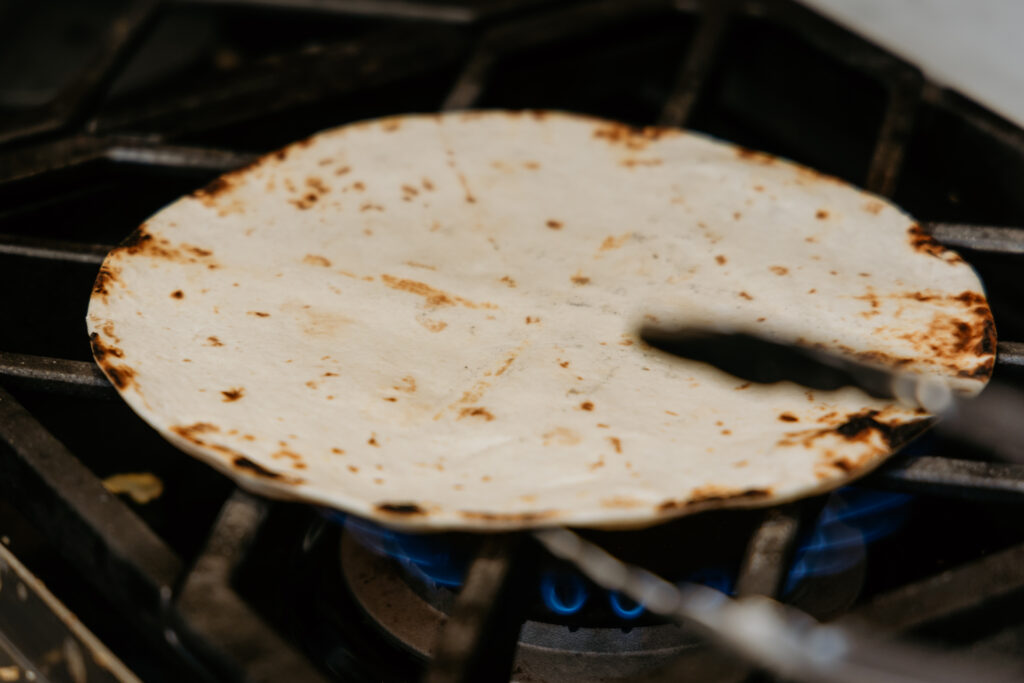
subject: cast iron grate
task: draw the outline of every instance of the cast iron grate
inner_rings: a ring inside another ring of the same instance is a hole
[[[93,424],[118,410],[112,388],[91,362],[81,326],[90,279],[111,245],[164,203],[291,140],[345,121],[389,113],[488,106],[574,109],[639,124],[685,125],[808,163],[895,200],[926,221],[930,232],[947,245],[965,249],[984,276],[1002,337],[1024,337],[1024,317],[1012,260],[1024,251],[1024,230],[1001,226],[1024,225],[1024,201],[1015,188],[1024,176],[1024,132],[950,91],[938,87],[909,65],[788,0],[517,1],[337,0],[130,0],[107,7],[106,34],[80,71],[44,103],[0,112],[0,280],[5,302],[0,340],[0,382],[14,394],[0,388],[0,491],[19,520],[42,535],[97,596],[139,630],[150,649],[193,678],[321,680],[322,674],[233,588],[233,575],[264,526],[270,506],[219,482],[210,485],[189,524],[204,531],[198,538],[177,538],[166,520],[150,519],[103,489],[93,453],[120,438],[63,417],[86,400]],[[483,608],[516,583],[512,549],[524,541],[512,535],[484,543],[428,677],[437,682],[508,676],[517,616]],[[1024,588],[1024,575],[1013,570],[1024,550],[1021,544],[878,596],[856,614],[895,631],[921,630]],[[968,449],[962,458],[947,454],[899,458],[870,478],[879,487],[1019,505],[1024,497],[1024,464],[993,462]],[[769,509],[750,540],[737,593],[777,595],[801,524],[802,504]],[[215,45],[194,48],[210,57],[173,72],[139,75],[138,61],[170,23],[194,21],[212,17]],[[1024,363],[1024,343],[1000,341],[996,376],[1012,378]],[[800,79],[778,66],[801,63]],[[1009,639],[1012,625],[987,640]],[[152,455],[176,464],[174,454]]]

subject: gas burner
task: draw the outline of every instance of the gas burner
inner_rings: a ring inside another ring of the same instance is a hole
[[[703,657],[706,650],[699,637],[679,625],[651,617],[642,607],[618,593],[605,591],[582,577],[574,568],[551,561],[541,567],[533,586],[534,603],[520,633],[515,667],[529,681],[591,681],[596,674],[606,681],[630,680],[691,656]],[[328,515],[344,523],[340,541],[340,566],[345,582],[360,607],[385,636],[417,657],[429,659],[453,606],[478,543],[475,537],[457,534],[419,535],[397,532],[355,517]],[[914,498],[908,495],[848,487],[830,495],[810,532],[800,539],[784,587],[784,595],[821,618],[843,610],[853,603],[862,588],[868,546],[900,529]],[[711,514],[709,519],[688,520],[656,529],[612,535],[629,547],[664,548],[678,563],[662,561],[662,575],[680,582],[698,582],[730,594],[734,593],[738,557],[720,538],[711,549],[708,536],[754,523],[750,513]],[[702,547],[698,563],[718,555],[717,564],[693,566],[688,547]]]
[[[625,681],[654,671],[690,652],[703,652],[705,646],[692,634],[674,624],[611,628],[589,627],[576,628],[528,619],[522,626],[515,664],[516,671],[521,680],[541,682]],[[410,585],[409,573],[399,570],[392,559],[372,552],[350,533],[343,533],[340,546],[342,575],[360,607],[386,635],[418,657],[429,659],[454,602],[454,595],[440,586],[426,594]]]
[[[454,563],[436,548],[399,542],[404,554],[380,556],[314,510],[250,497],[160,439],[123,404],[93,363],[82,328],[85,298],[107,251],[159,207],[282,145],[344,122],[402,113],[479,107],[564,109],[644,125],[679,125],[793,159],[892,199],[944,245],[959,249],[982,276],[1000,333],[996,379],[1009,384],[1022,379],[1024,339],[1020,254],[1024,227],[1024,132],[873,45],[789,0],[699,2],[692,0],[504,0],[492,4],[471,0],[244,0],[165,3],[143,0],[89,4],[60,0],[72,13],[55,18],[51,7],[25,2],[0,8],[0,73],[16,76],[0,90],[0,309],[0,540],[133,671],[148,681],[245,679],[411,681],[428,671],[431,683],[509,677],[503,664],[474,677],[476,662],[498,659],[514,642],[500,621],[466,621],[460,613],[482,558],[514,575],[514,552],[485,554],[494,537],[463,543]],[[1024,530],[1016,523],[1024,497],[1024,466],[952,439],[924,439],[864,479],[863,486],[914,494],[915,498],[879,497],[863,488],[759,511],[704,514],[641,533],[587,533],[614,554],[672,579],[703,582],[727,593],[776,597],[825,619],[853,617],[897,634],[913,631],[956,649],[1021,655]],[[668,679],[734,680],[746,674],[736,658],[715,658],[686,630],[659,622],[622,597],[600,590],[556,563],[533,577],[516,681],[591,679],[651,672],[675,653],[690,667]],[[143,505],[107,492],[103,478],[141,470],[162,480],[164,495]],[[444,660],[453,632],[473,635],[469,646]],[[481,581],[492,603],[507,601],[504,583]],[[584,661],[601,668],[581,673]]]

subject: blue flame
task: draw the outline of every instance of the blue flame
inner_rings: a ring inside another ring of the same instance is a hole
[[[432,584],[454,588],[462,585],[468,563],[467,558],[442,537],[435,537],[427,535],[405,534],[393,531],[355,517],[348,517],[346,521],[346,529],[354,535],[363,545],[380,554],[394,558],[411,573]]]
[[[864,558],[867,545],[891,534],[903,526],[909,514],[910,503],[914,498],[907,494],[876,491],[854,487],[846,487],[832,494],[823,509],[811,534],[800,542],[794,558],[794,562],[788,575],[784,592],[790,593],[806,578],[836,574],[852,567]]]
[[[913,496],[854,487],[846,487],[833,493],[828,499],[812,530],[799,540],[793,563],[787,577],[784,593],[789,594],[806,578],[832,575],[848,569],[863,560],[868,545],[897,531],[907,521]],[[407,571],[430,584],[454,588],[462,586],[470,558],[467,550],[443,536],[398,533],[358,518],[333,513],[324,513],[337,520],[343,519],[348,530],[366,547],[397,560]],[[544,605],[555,614],[567,616],[581,612],[590,597],[590,587],[580,575],[561,571],[544,573],[540,582],[540,594]],[[734,594],[736,574],[732,569],[712,566],[698,569],[680,578],[681,582],[700,583],[730,595]],[[622,595],[611,591],[607,595],[611,611],[624,620],[636,619],[644,613],[644,608]]]
[[[703,567],[688,574],[683,578],[683,582],[700,584],[730,595],[734,595],[735,573],[720,567]]]
[[[620,617],[627,620],[632,620],[637,618],[644,613],[645,608],[629,598],[622,595],[618,591],[613,591],[608,594],[609,599],[609,603],[614,613]]]
[[[581,577],[575,574],[547,572],[541,578],[540,591],[544,604],[554,613],[567,616],[578,613],[584,606],[589,596],[589,590]]]

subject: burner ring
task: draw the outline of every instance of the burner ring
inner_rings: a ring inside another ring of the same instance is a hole
[[[669,624],[628,628],[580,628],[572,630],[566,626],[527,620],[522,627],[515,665],[516,671],[532,682],[555,681],[593,681],[597,671],[601,681],[627,680],[654,671],[687,655],[705,653],[705,647],[699,639],[681,626]],[[429,660],[436,640],[448,616],[444,610],[432,604],[406,582],[392,559],[377,555],[360,544],[352,535],[342,532],[339,551],[342,575],[357,604],[387,637],[418,658]]]

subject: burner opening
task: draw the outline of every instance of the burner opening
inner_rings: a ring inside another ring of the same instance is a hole
[[[587,585],[581,577],[573,574],[548,572],[543,575],[540,581],[540,592],[545,606],[554,614],[567,616],[576,614],[584,607],[590,596],[590,591]]]

